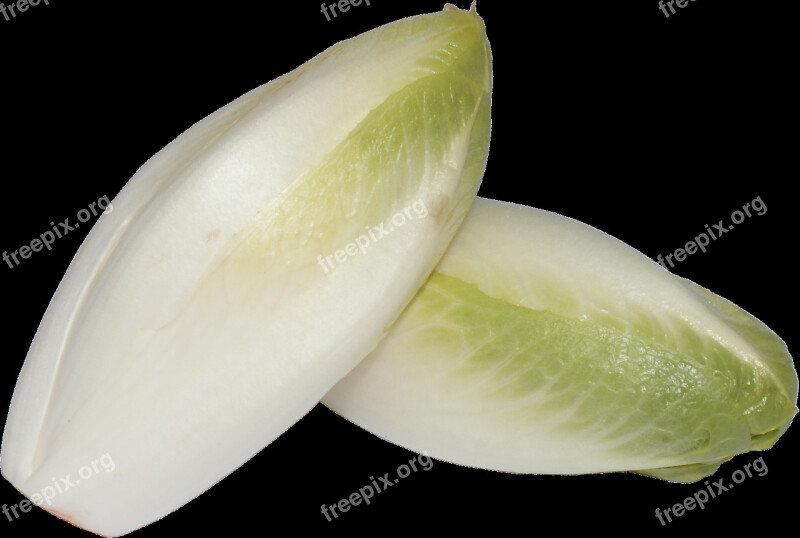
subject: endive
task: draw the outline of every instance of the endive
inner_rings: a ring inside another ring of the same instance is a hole
[[[322,400],[336,412],[388,441],[452,463],[507,472],[557,474],[633,471],[673,481],[695,481],[714,472],[720,463],[739,453],[769,448],[788,426],[797,411],[798,378],[785,344],[760,321],[726,300],[693,283],[672,274],[624,243],[587,225],[550,212],[478,198],[440,265],[380,345]]]
[[[401,20],[336,45],[294,71],[248,93],[190,128],[143,166],[113,202],[114,211],[102,217],[80,249],[51,302],[26,359],[14,393],[2,443],[2,475],[28,497],[105,455],[114,460],[114,472],[97,474],[59,493],[42,507],[82,528],[107,536],[123,535],[170,513],[225,477],[297,421],[376,344],[431,272],[467,212],[485,168],[490,130],[491,58],[483,24],[477,14],[447,6],[442,12]],[[370,245],[355,253],[347,246],[365,235]]]

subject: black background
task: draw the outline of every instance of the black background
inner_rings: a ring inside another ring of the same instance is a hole
[[[555,211],[588,223],[619,238],[653,258],[669,253],[759,195],[769,211],[751,218],[675,267],[674,272],[700,283],[757,315],[795,348],[795,207],[789,179],[798,173],[786,165],[790,148],[788,88],[797,60],[789,57],[788,3],[697,0],[667,19],[654,0],[587,2],[504,2],[484,0],[477,6],[486,23],[494,57],[493,130],[489,163],[480,194]],[[0,250],[13,251],[105,194],[112,198],[146,159],[195,122],[245,92],[288,71],[334,43],[398,18],[439,10],[443,1],[373,0],[327,22],[317,2],[77,2],[49,0],[7,22],[0,15],[0,175],[3,195],[0,216]],[[346,529],[372,535],[395,529],[545,533],[553,527],[567,533],[588,531],[683,532],[690,528],[723,534],[765,529],[775,522],[793,518],[797,431],[793,428],[768,453],[743,455],[724,465],[715,479],[725,477],[762,455],[769,469],[663,528],[653,515],[703,488],[702,484],[676,485],[628,474],[569,477],[511,475],[470,469],[439,462],[329,523],[319,511],[369,483],[369,477],[392,473],[415,454],[378,439],[320,406],[230,477],[179,511],[137,533],[141,536],[193,531],[230,534],[250,530],[263,534]],[[0,265],[3,318],[0,405],[5,408],[34,332],[68,264],[88,230],[86,225],[14,268]],[[77,536],[82,532],[37,509],[11,522],[0,516],[2,536],[23,536],[35,531]],[[22,496],[2,480],[0,504],[18,503]]]

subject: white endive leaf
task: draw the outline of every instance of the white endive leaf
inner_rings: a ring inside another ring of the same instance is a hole
[[[384,439],[441,460],[479,468],[522,473],[561,474],[632,471],[674,481],[694,481],[714,472],[720,463],[740,453],[767,448],[785,431],[797,411],[798,378],[786,345],[762,323],[726,300],[693,283],[672,274],[624,243],[587,225],[550,212],[478,198],[438,268],[380,345],[322,400],[330,409]]]
[[[106,454],[114,463],[114,471],[95,475],[48,500],[42,507],[78,526],[106,536],[121,535],[159,519],[203,492],[262,449],[311,409],[330,388],[372,349],[431,272],[466,214],[484,172],[490,132],[491,57],[483,25],[477,14],[447,6],[443,12],[401,20],[334,46],[296,70],[249,93],[192,127],[145,164],[115,199],[113,212],[103,216],[82,245],[50,304],[27,357],[13,397],[2,443],[2,475],[29,498]]]

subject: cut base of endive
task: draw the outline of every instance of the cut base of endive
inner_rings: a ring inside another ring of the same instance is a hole
[[[564,474],[633,471],[672,481],[694,481],[713,473],[720,464],[738,453],[769,448],[788,426],[797,411],[798,378],[785,343],[759,321],[730,302],[689,281],[673,275],[625,243],[587,225],[551,212],[478,198],[438,268],[380,345],[324,398],[323,403],[342,416],[386,440],[445,461],[473,467],[519,473]]]
[[[447,6],[443,12],[401,20],[334,46],[296,70],[249,93],[192,127],[141,167],[89,234],[56,292],[37,333],[16,386],[2,442],[2,474],[22,493],[66,521],[101,535],[120,536],[155,521],[193,499],[256,454],[311,409],[334,384],[371,351],[434,268],[468,210],[484,172],[490,132],[491,57],[483,24],[477,14]],[[41,503],[41,491],[96,464],[101,457],[113,462],[113,472],[97,472]]]

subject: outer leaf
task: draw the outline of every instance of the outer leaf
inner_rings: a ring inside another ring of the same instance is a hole
[[[693,283],[670,274],[637,251],[610,236],[582,223],[545,211],[479,198],[438,268],[377,349],[326,396],[323,402],[341,415],[386,440],[452,463],[510,472],[558,474],[634,471],[669,480],[694,481],[714,472],[720,463],[739,453],[768,448],[785,431],[797,410],[798,379],[785,344],[762,323],[726,300]]]
[[[435,266],[468,209],[484,171],[489,138],[490,53],[482,22],[476,14],[447,7],[443,12],[402,20],[332,47],[297,70],[251,92],[192,127],[144,165],[114,201],[114,211],[102,218],[84,243],[55,294],[32,345],[15,390],[2,444],[2,474],[28,497],[108,453],[116,470],[99,474],[56,496],[45,508],[76,525],[105,536],[125,534],[168,514],[222,479],[297,421],[344,375],[373,348]],[[319,262],[382,223],[390,233],[332,268]],[[407,214],[401,227],[388,222],[398,211]]]

